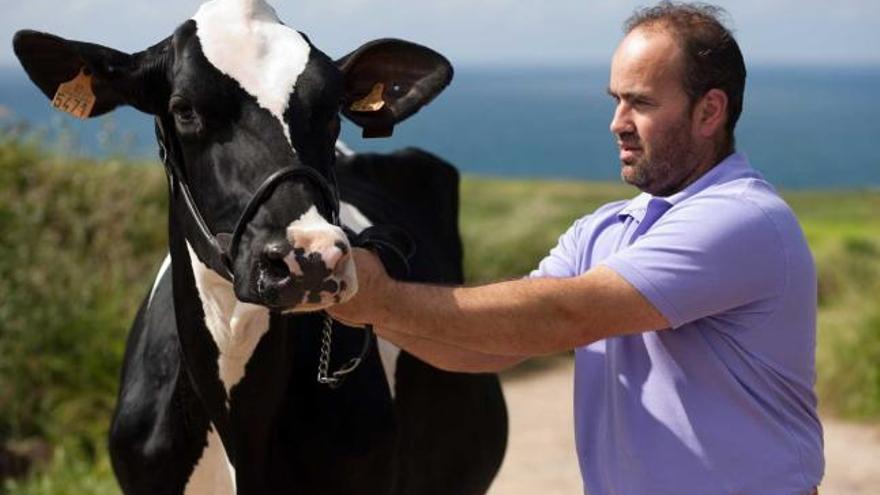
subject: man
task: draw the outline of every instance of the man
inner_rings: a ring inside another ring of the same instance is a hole
[[[606,205],[574,223],[530,278],[471,288],[426,286],[391,281],[373,255],[356,251],[361,292],[352,302],[330,311],[344,321],[374,323],[379,334],[437,366],[466,371],[498,370],[531,356],[576,349],[575,431],[584,487],[591,494],[812,494],[823,474],[822,434],[814,392],[816,280],[812,258],[793,213],[734,146],[734,129],[742,107],[746,70],[737,42],[718,20],[719,8],[665,2],[637,13],[626,24],[626,36],[614,54],[608,91],[617,104],[610,129],[618,141],[623,180],[643,191],[634,199]]]

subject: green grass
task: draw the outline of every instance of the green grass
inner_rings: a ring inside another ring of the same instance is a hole
[[[632,194],[626,187],[614,184],[589,184],[577,182],[519,181],[466,177],[461,188],[461,230],[465,248],[465,271],[469,284],[523,276],[531,271],[576,219],[604,203],[620,199]]]
[[[24,481],[0,483],[0,494],[118,494],[106,454],[106,435],[115,395],[125,336],[138,303],[145,294],[166,249],[166,215],[165,180],[160,165],[66,159],[38,152],[36,145],[0,138],[0,446],[42,441],[54,447],[54,456]],[[820,321],[817,386],[824,408],[847,417],[880,418],[880,210],[880,191],[848,191],[844,192],[795,192],[784,195],[798,214],[815,255],[820,276]],[[635,191],[622,185],[542,181],[515,181],[468,177],[462,183],[462,232],[465,244],[467,281],[473,283],[520,277],[532,270],[574,220],[606,202],[633,196]]]

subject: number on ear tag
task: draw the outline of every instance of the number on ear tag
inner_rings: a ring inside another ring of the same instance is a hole
[[[84,66],[83,68],[75,78],[68,82],[60,84],[51,104],[53,107],[81,119],[85,119],[89,117],[97,99],[92,88],[92,76],[86,74],[86,70]]]
[[[364,98],[353,103],[350,108],[353,112],[375,112],[380,110],[385,107],[385,102],[383,99],[384,87],[384,83],[376,83],[369,94]]]

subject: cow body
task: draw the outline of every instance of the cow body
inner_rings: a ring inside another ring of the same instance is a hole
[[[502,461],[506,438],[506,412],[497,377],[441,372],[384,342],[376,342],[342,388],[332,389],[316,381],[322,346],[323,309],[348,300],[358,289],[351,248],[338,217],[355,232],[374,224],[397,226],[410,236],[416,250],[407,271],[391,262],[391,274],[411,281],[462,283],[462,257],[458,226],[458,176],[453,167],[426,153],[410,150],[388,155],[336,156],[341,113],[373,137],[389,135],[395,125],[432,100],[451,81],[452,67],[440,54],[403,40],[375,40],[334,62],[300,33],[282,24],[265,0],[212,0],[162,42],[135,55],[34,31],[17,32],[13,48],[33,82],[61,108],[76,108],[79,116],[94,117],[126,104],[155,117],[161,153],[169,179],[169,254],[138,313],[128,340],[109,445],[114,469],[125,494],[484,494]],[[334,324],[331,370],[359,354],[365,332]],[[80,82],[75,95],[61,93],[75,77]]]

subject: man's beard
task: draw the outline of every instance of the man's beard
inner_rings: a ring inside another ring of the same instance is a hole
[[[632,170],[629,174],[621,173],[623,180],[643,191],[655,196],[667,196],[678,192],[682,187],[684,182],[692,173],[695,166],[695,152],[691,137],[691,126],[688,120],[682,119],[678,124],[670,128],[660,136],[651,144],[650,148],[646,148],[637,136],[620,135],[620,140],[637,146],[642,145],[643,155],[630,163],[621,163]]]

